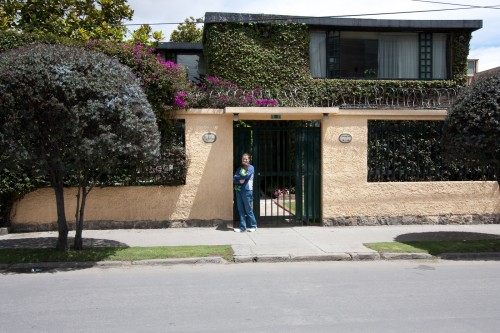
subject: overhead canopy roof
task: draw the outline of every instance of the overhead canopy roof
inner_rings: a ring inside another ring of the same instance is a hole
[[[445,31],[460,30],[467,30],[474,31],[482,28],[482,20],[403,20],[381,19],[368,19],[350,18],[328,17],[287,16],[283,15],[259,14],[232,13],[212,12],[207,12],[205,15],[205,25],[209,24],[229,22],[250,23],[302,23],[311,26],[326,27],[330,27],[342,30],[388,31],[409,30],[417,31],[422,30],[441,30]]]

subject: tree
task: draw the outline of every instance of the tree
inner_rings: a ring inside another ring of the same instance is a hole
[[[153,33],[151,26],[147,24],[143,24],[136,30],[132,31],[132,38],[126,42],[138,45],[152,46],[156,47],[160,41],[164,38],[162,31],[154,31]]]
[[[179,24],[176,29],[172,32],[170,37],[170,41],[175,42],[187,42],[196,43],[202,41],[203,32],[203,28],[197,28],[197,23],[202,23],[204,19],[200,18],[194,19],[194,17],[185,18],[184,23]]]
[[[123,25],[124,20],[131,20],[133,13],[126,0],[60,0],[56,1],[40,0],[28,0],[24,1],[14,0],[0,0],[0,30],[12,30],[20,32],[30,32],[49,33],[81,40],[98,39],[121,41],[126,33],[126,29]]]
[[[500,186],[500,72],[482,78],[464,89],[450,109],[444,125],[443,143],[446,150],[447,157],[457,159],[470,166],[492,166],[495,170],[496,179]]]
[[[7,169],[19,165],[50,180],[56,199],[59,236],[56,249],[66,250],[68,229],[64,203],[64,186],[75,182],[78,188],[77,207],[75,218],[76,226],[75,249],[81,249],[85,205],[87,196],[93,187],[98,184],[102,176],[116,169],[124,170],[154,161],[159,153],[159,135],[155,116],[137,79],[129,69],[115,60],[101,53],[67,46],[34,44],[2,53],[0,59],[0,144],[0,156],[5,156]]]

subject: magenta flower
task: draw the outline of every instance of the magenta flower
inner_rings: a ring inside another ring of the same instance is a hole
[[[185,108],[187,104],[185,100],[187,96],[187,93],[185,92],[180,92],[175,95],[174,102],[175,105],[181,107]]]

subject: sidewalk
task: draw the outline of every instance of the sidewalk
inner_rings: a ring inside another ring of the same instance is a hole
[[[266,228],[261,228],[253,233],[235,233],[231,228],[190,228],[144,229],[83,230],[84,246],[172,246],[195,245],[231,245],[234,251],[235,262],[262,262],[295,261],[407,259],[431,259],[432,256],[425,254],[386,254],[381,256],[376,252],[363,246],[363,243],[400,241],[462,239],[466,240],[492,238],[500,238],[500,225],[397,225],[391,226],[314,227]],[[54,247],[58,232],[38,232],[11,234],[0,236],[0,248],[18,248],[29,247],[33,248]],[[479,256],[471,254],[454,255],[449,254],[447,258],[458,259],[500,259],[500,254],[483,254]],[[68,236],[72,237],[75,233],[71,232]],[[192,262],[201,262],[197,259]]]

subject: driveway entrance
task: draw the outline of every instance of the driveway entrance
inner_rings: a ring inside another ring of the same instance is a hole
[[[321,213],[321,130],[319,121],[242,121],[234,123],[234,170],[238,167],[241,161],[241,155],[245,152],[251,153],[252,159],[251,163],[255,168],[254,191],[254,212],[259,226],[281,226],[316,225],[320,223]],[[235,220],[239,219],[235,203],[234,208]]]

